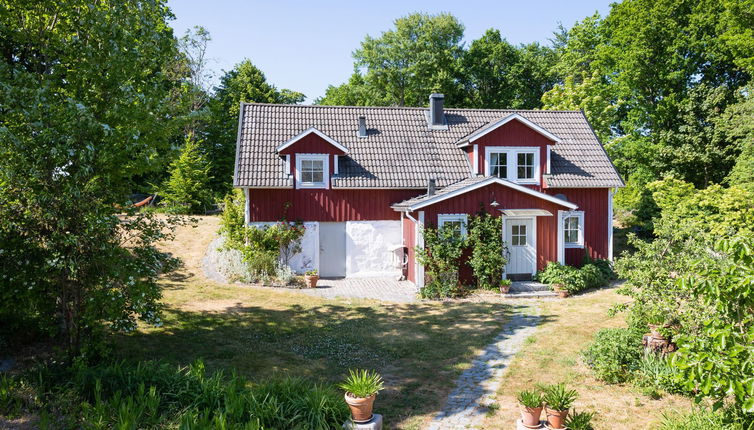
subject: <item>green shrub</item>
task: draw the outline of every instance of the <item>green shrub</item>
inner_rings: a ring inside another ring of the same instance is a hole
[[[417,261],[425,267],[426,285],[419,291],[421,298],[444,298],[457,296],[458,291],[459,275],[458,275],[462,254],[467,240],[460,236],[458,230],[448,227],[437,229],[428,227],[423,229],[425,247],[415,247]]]
[[[592,369],[598,378],[608,383],[619,383],[627,381],[637,369],[642,358],[641,334],[624,328],[608,328],[597,331],[594,340],[583,353],[585,361]]]
[[[550,262],[543,271],[537,273],[536,279],[547,284],[563,284],[566,290],[573,294],[589,288],[599,288],[607,285],[610,279],[614,279],[615,275],[609,262],[605,260],[594,260],[588,259],[589,263],[585,264],[582,268],[578,268],[571,266],[563,265],[557,262]]]
[[[473,271],[473,275],[476,280],[478,288],[487,289],[497,289],[507,261],[504,255],[503,242],[500,232],[502,228],[502,217],[489,215],[485,210],[472,217],[469,223],[468,245],[471,249],[471,255],[468,262]]]

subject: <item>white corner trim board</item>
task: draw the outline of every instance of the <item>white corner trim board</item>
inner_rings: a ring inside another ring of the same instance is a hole
[[[564,228],[563,224],[564,214],[568,211],[558,211],[557,236],[557,259],[560,264],[565,264],[565,257],[564,234]]]
[[[347,148],[333,139],[328,136],[317,129],[312,127],[305,130],[301,133],[295,136],[277,147],[276,150],[278,153],[292,145],[302,139],[306,136],[310,134],[315,134],[332,145],[337,149],[345,153],[348,152]]]

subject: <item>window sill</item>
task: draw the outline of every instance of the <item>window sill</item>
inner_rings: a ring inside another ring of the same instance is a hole
[[[573,249],[580,248],[584,248],[584,245],[582,244],[572,243],[570,244],[566,243],[565,246],[565,248],[575,248]]]
[[[298,189],[326,189],[328,188],[326,184],[304,184],[300,183],[296,185]]]

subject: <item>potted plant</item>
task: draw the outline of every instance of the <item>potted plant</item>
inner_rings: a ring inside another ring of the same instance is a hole
[[[349,376],[338,386],[345,391],[345,400],[351,411],[352,419],[354,423],[365,423],[371,420],[374,400],[377,394],[383,387],[383,382],[381,376],[374,371],[362,370],[349,370]]]
[[[312,288],[316,288],[317,283],[320,277],[319,278],[318,271],[316,270],[310,270],[306,272],[304,277],[305,281],[307,287]]]
[[[506,294],[509,292],[512,282],[510,279],[502,279],[500,283],[500,291],[502,294]]]
[[[565,421],[568,415],[569,408],[572,406],[577,396],[576,390],[570,390],[562,383],[546,387],[544,397],[545,407],[548,425],[551,429],[561,429],[565,428]]]
[[[565,284],[561,283],[555,283],[551,285],[552,290],[558,294],[560,298],[566,298],[570,295],[570,291],[567,288]]]
[[[565,422],[567,429],[572,430],[595,430],[591,422],[595,414],[594,412],[577,412],[574,410],[572,414],[569,415]]]
[[[521,417],[522,425],[527,428],[535,429],[540,427],[540,419],[543,407],[543,398],[541,393],[534,391],[519,391],[516,395],[518,401],[520,405]]]

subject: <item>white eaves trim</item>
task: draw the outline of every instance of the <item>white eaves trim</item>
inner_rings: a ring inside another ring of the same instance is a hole
[[[312,133],[315,134],[335,147],[339,150],[345,152],[343,153],[348,153],[347,148],[336,141],[315,128],[316,127],[311,127],[277,147],[276,150],[278,153],[283,150],[292,145],[306,136]]]
[[[480,132],[476,132],[459,141],[457,145],[463,147],[477,140],[487,134],[493,131],[507,123],[513,120],[517,120],[538,133],[555,142],[558,143],[562,142],[562,139],[522,116],[514,113],[498,121],[491,126]]]
[[[484,180],[453,191],[445,194],[440,194],[433,198],[428,199],[408,207],[404,210],[411,212],[416,210],[439,202],[444,200],[449,199],[494,183],[506,186],[517,191],[537,197],[568,208],[574,210],[579,207],[575,204],[515,183],[496,177],[490,177]]]

